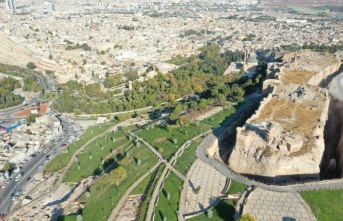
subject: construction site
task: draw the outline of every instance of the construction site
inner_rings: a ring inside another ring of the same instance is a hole
[[[321,167],[332,159],[323,156],[327,145],[325,141],[325,130],[328,120],[331,97],[328,90],[324,87],[332,76],[338,74],[341,64],[340,59],[333,55],[308,51],[286,54],[282,62],[269,64],[266,79],[263,85],[262,92],[265,98],[261,101],[259,109],[249,118],[243,126],[236,129],[236,142],[231,154],[228,159],[228,166],[235,172],[268,182],[288,182],[302,180],[321,179]]]

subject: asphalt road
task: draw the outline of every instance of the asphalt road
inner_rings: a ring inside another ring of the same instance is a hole
[[[47,90],[50,91],[55,91],[55,88],[53,83],[53,79],[51,79],[48,75],[44,74],[44,76],[46,80],[47,86]]]
[[[12,193],[14,193],[18,190],[22,190],[27,186],[28,182],[28,177],[34,177],[39,171],[43,169],[43,167],[39,168],[41,164],[44,165],[48,162],[43,163],[47,159],[47,155],[51,155],[51,159],[64,149],[66,147],[62,147],[62,144],[67,142],[69,137],[73,131],[70,123],[63,118],[59,117],[62,122],[63,128],[64,130],[65,128],[64,137],[57,140],[57,144],[51,142],[47,153],[41,152],[35,157],[30,160],[23,165],[22,173],[23,171],[23,176],[17,183],[13,178],[11,181],[4,189],[0,189],[0,213],[4,213],[6,214],[12,209],[13,205],[12,197]]]
[[[35,96],[35,97],[24,104],[19,105],[12,107],[0,110],[0,119],[9,121],[10,120],[17,120],[21,119],[20,117],[16,118],[14,118],[12,117],[13,113],[17,112],[18,111],[22,110],[35,104],[39,96],[40,95]]]

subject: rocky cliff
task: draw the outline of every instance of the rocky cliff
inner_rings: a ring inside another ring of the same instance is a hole
[[[287,55],[285,61],[274,65],[269,65],[269,67],[274,69],[269,71],[269,79],[264,82],[264,92],[268,96],[261,102],[260,107],[252,117],[247,121],[243,127],[237,128],[236,143],[228,161],[229,167],[239,173],[263,178],[280,179],[292,177],[301,178],[319,178],[321,161],[325,147],[324,140],[324,130],[327,119],[330,99],[327,90],[317,86],[322,80],[338,70],[340,63],[338,59],[331,55],[320,53],[305,52],[301,53]]]

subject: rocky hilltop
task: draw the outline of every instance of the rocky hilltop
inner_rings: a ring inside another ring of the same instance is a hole
[[[293,53],[285,55],[282,62],[269,64],[267,76],[263,86],[263,93],[266,97],[262,101],[258,110],[242,127],[237,128],[236,143],[228,161],[228,167],[239,173],[276,181],[291,177],[296,178],[319,178],[321,161],[325,147],[324,140],[324,128],[327,120],[330,98],[327,90],[318,86],[340,68],[340,61],[334,55],[304,51],[300,53]]]

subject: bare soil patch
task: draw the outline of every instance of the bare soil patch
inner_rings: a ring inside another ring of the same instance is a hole
[[[15,114],[14,116],[19,117],[25,117],[31,114],[31,110],[37,110],[38,108],[38,106],[34,106],[36,107],[27,108],[23,110],[16,113]],[[40,110],[38,113],[40,115],[45,115],[48,107],[49,107],[49,104],[42,104],[39,106]]]
[[[156,143],[160,143],[168,139],[166,138],[168,137],[159,137],[161,138],[157,138],[153,141]]]
[[[123,136],[122,137],[118,137],[116,140],[116,141],[120,141],[126,138]]]
[[[312,71],[294,70],[285,70],[282,78],[282,82],[285,83],[289,83],[303,85],[307,84],[307,83],[312,76],[316,74],[317,73]]]

